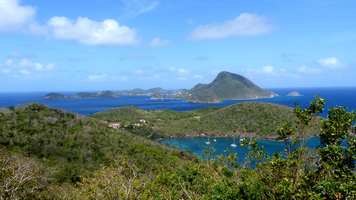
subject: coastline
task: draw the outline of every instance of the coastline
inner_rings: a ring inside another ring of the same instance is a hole
[[[204,132],[204,133],[195,134],[177,135],[178,134],[170,135],[162,135],[158,133],[157,134],[161,139],[170,138],[207,138],[211,137],[216,138],[229,138],[240,137],[249,138],[264,139],[268,140],[283,141],[279,139],[278,140],[278,135],[258,135],[255,133],[242,133],[237,135],[229,134],[220,134]],[[308,134],[310,135],[306,135],[305,138],[310,138],[318,136],[320,134]],[[302,137],[297,137],[300,138]]]
[[[224,101],[230,100],[237,101],[252,100],[267,99],[271,99],[279,96],[281,95],[276,94],[274,95],[272,95],[264,97],[260,97],[244,98],[230,98],[224,99],[213,101],[204,101],[194,100],[184,99],[185,101],[195,103],[212,103],[210,104],[216,103],[220,103]]]
[[[231,135],[195,135],[197,136],[191,135],[187,135],[185,136],[166,136],[160,137],[153,140],[159,141],[173,139],[186,139],[205,138],[239,138],[237,137],[244,138],[248,138],[250,139],[254,138],[260,140],[268,140],[281,142],[284,141],[280,139],[279,140],[277,136],[267,136],[265,137],[261,136],[243,135],[239,135],[235,136]],[[316,135],[309,135],[304,138],[306,139],[311,139],[309,138],[319,137],[318,134],[314,134]],[[301,139],[301,137],[299,137],[295,139]],[[288,138],[291,139],[291,138],[292,137]]]

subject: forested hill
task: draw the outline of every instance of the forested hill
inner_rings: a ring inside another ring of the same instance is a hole
[[[244,77],[240,75],[224,71],[219,73],[215,79],[209,84],[199,84],[194,87],[190,90],[191,96],[188,98],[193,101],[204,102],[213,102],[220,101],[228,99],[246,99],[269,98],[275,96],[276,94],[270,91],[262,89],[251,81]]]
[[[224,200],[247,199],[355,199],[356,195],[355,180],[356,181],[354,160],[356,141],[354,135],[349,133],[355,120],[355,114],[346,112],[342,107],[331,109],[328,118],[323,121],[320,135],[325,145],[318,150],[298,149],[288,153],[288,137],[294,133],[288,126],[281,126],[279,133],[286,143],[286,154],[268,157],[253,139],[243,142],[249,152],[242,166],[236,164],[237,154],[230,154],[226,156],[212,157],[213,149],[207,148],[202,161],[189,154],[171,149],[152,141],[126,131],[131,129],[110,128],[110,123],[106,121],[78,115],[36,104],[23,107],[0,109],[0,199],[77,199],[81,200],[92,199],[127,199],[131,200],[142,199],[205,199]],[[305,121],[296,130],[296,134],[303,130],[315,113],[321,112],[322,101],[318,101],[307,109],[297,110],[299,120]],[[179,120],[194,114],[219,116],[220,109],[213,108],[192,113],[164,113],[164,116]],[[129,115],[131,108],[120,114],[129,121],[135,118]],[[136,110],[139,118],[145,116],[147,111]],[[233,107],[226,107],[233,113],[238,111]],[[250,168],[257,160],[259,164],[254,168]],[[341,141],[347,142],[347,146],[342,145]],[[138,120],[142,123],[147,123],[146,120]]]
[[[207,135],[214,136],[245,136],[267,138],[274,138],[278,137],[277,130],[283,123],[290,122],[295,128],[297,125],[297,118],[292,108],[280,105],[268,103],[241,103],[222,108],[209,108],[192,111],[180,112],[165,110],[159,110],[149,111],[143,110],[133,107],[127,107],[110,110],[94,114],[93,117],[104,120],[114,122],[118,122],[125,126],[140,123],[140,120],[146,120],[142,127],[151,128],[153,132],[162,136],[174,136],[178,137]],[[318,135],[320,128],[318,119],[317,117],[306,131],[310,135]]]

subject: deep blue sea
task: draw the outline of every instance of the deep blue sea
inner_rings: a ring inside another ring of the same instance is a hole
[[[135,106],[140,108],[149,110],[160,109],[167,109],[179,111],[186,111],[214,106],[221,107],[247,101],[268,102],[291,106],[298,104],[302,106],[307,106],[314,96],[319,95],[327,100],[326,106],[329,107],[339,105],[345,106],[350,110],[356,110],[356,87],[354,88],[314,88],[308,89],[302,88],[280,89],[270,89],[281,95],[277,97],[268,99],[248,100],[229,100],[219,103],[193,103],[180,100],[167,99],[163,100],[151,99],[148,97],[122,97],[114,99],[112,98],[75,99],[51,100],[47,100],[42,97],[47,93],[35,92],[37,93],[0,93],[0,107],[5,107],[22,105],[35,102],[44,104],[54,108],[59,108],[67,111],[79,113],[85,115],[89,115],[98,112],[118,107],[129,106]],[[303,95],[298,97],[288,97],[285,95],[291,91],[297,91]]]
[[[62,109],[67,111],[79,113],[83,115],[90,115],[96,112],[102,111],[118,107],[129,106],[135,106],[140,108],[149,110],[160,109],[168,109],[178,111],[186,111],[214,106],[217,107],[222,107],[242,102],[250,101],[267,102],[290,106],[301,105],[302,107],[307,106],[312,99],[317,95],[327,100],[326,109],[322,116],[326,116],[327,109],[334,106],[345,106],[349,111],[356,110],[356,88],[292,88],[288,89],[271,89],[280,95],[276,98],[253,100],[230,100],[219,103],[193,103],[180,100],[154,100],[147,97],[123,97],[115,99],[109,98],[79,99],[47,100],[43,98],[46,93],[0,93],[0,107],[5,107],[23,105],[34,102],[44,104],[54,108]],[[206,144],[207,138],[172,138],[161,142],[183,150],[189,151],[200,157],[207,146]],[[215,149],[215,154],[226,154],[226,150],[237,152],[240,162],[246,155],[248,148],[242,147],[230,148],[230,145],[235,142],[233,138],[216,138],[216,142],[212,141],[210,145]],[[267,153],[271,154],[274,152],[283,152],[284,144],[281,142],[269,140],[259,140],[258,143],[266,149]],[[313,138],[308,141],[308,147],[314,148],[319,145],[319,138]],[[285,95],[292,91],[297,91],[303,95],[298,97],[289,97]],[[212,140],[215,138],[209,138]]]

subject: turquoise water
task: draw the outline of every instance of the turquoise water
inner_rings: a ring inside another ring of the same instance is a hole
[[[194,137],[192,138],[171,138],[162,140],[161,143],[165,144],[172,147],[177,148],[181,150],[190,152],[200,158],[203,158],[204,152],[207,148],[212,148],[214,151],[214,156],[223,155],[227,155],[230,153],[236,153],[238,156],[238,162],[241,163],[245,160],[247,153],[251,150],[246,146],[240,146],[238,138],[217,138],[209,137],[211,138],[203,137]],[[285,143],[281,141],[272,140],[264,139],[258,139],[257,142],[259,146],[264,148],[266,152],[270,157],[273,153],[278,152],[283,155],[285,151]],[[305,143],[307,147],[315,149],[320,146],[320,142],[319,137],[313,137],[308,139]],[[231,147],[231,144],[237,144],[237,147]],[[294,148],[295,148],[299,145],[295,143]]]

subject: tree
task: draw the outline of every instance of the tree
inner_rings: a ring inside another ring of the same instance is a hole
[[[319,151],[320,158],[317,175],[321,177],[318,184],[316,187],[319,192],[329,199],[356,199],[356,187],[355,183],[356,179],[355,173],[355,137],[352,133],[353,125],[355,123],[356,117],[355,113],[346,111],[345,107],[336,107],[329,110],[327,119],[322,120],[322,127],[320,137],[323,146]]]

